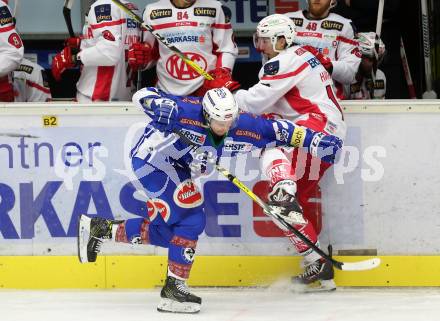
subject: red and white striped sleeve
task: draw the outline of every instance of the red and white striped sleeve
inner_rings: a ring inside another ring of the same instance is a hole
[[[0,77],[8,74],[14,70],[18,67],[23,57],[24,51],[23,44],[21,38],[18,34],[15,28],[14,20],[9,7],[6,4],[6,3],[0,0]]]

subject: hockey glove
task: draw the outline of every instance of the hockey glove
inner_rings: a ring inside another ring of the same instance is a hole
[[[0,77],[0,102],[14,102],[14,93],[13,86],[11,82],[9,82],[9,78],[7,75],[3,77]]]
[[[151,46],[147,43],[133,43],[130,47],[128,51],[128,63],[130,66],[132,70],[136,71],[140,69],[145,69],[148,64],[148,63],[152,61],[152,50]]]
[[[323,66],[328,72],[331,76],[333,69],[333,65],[331,59],[324,55],[315,48],[316,47],[310,46],[304,46],[303,48],[312,53],[320,62]]]
[[[75,49],[79,51],[81,42],[81,38],[79,37],[71,37],[67,39],[66,39],[65,43],[65,47],[69,47],[73,49]]]
[[[290,145],[294,147],[306,147],[311,155],[331,164],[335,163],[339,154],[338,151],[343,147],[343,141],[337,137],[332,135],[327,135],[321,132],[316,132],[306,127],[296,126],[294,130],[291,138]]]
[[[52,73],[56,81],[59,81],[61,78],[61,74],[67,69],[75,67],[77,63],[76,54],[72,53],[72,48],[68,47],[65,47],[64,49],[53,58],[52,65]]]
[[[201,88],[198,93],[202,96],[209,90],[211,89],[225,87],[232,92],[239,89],[241,86],[238,81],[233,80],[230,70],[227,68],[216,68],[208,73],[215,79],[211,80],[205,80]]]
[[[177,120],[178,111],[178,107],[176,103],[172,100],[164,98],[160,98],[154,100],[151,105],[154,113],[153,118],[154,127],[163,132],[172,132],[172,131]]]

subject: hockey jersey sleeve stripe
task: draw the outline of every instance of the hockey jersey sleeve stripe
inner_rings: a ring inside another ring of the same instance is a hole
[[[358,42],[352,39],[347,38],[342,36],[337,36],[336,40],[339,41],[355,46],[358,46],[359,44]]]
[[[226,24],[221,24],[215,23],[211,25],[212,28],[221,29],[232,29],[232,25],[230,23]]]
[[[283,79],[295,76],[299,74],[310,65],[306,62],[305,62],[297,69],[295,71],[283,74],[275,75],[273,76],[265,75],[260,79],[263,80],[274,80]]]
[[[50,89],[49,89],[38,84],[29,80],[26,80],[26,85],[28,85],[30,87],[36,88],[38,90],[43,92],[47,94],[51,94]]]
[[[0,33],[3,32],[8,32],[15,29],[15,26],[13,25],[9,26],[3,28],[0,28]]]
[[[167,28],[180,27],[184,26],[187,27],[196,27],[198,26],[198,22],[186,21],[184,22],[176,22],[166,23],[155,25],[153,27],[154,30],[167,29]]]
[[[97,24],[92,24],[89,26],[93,29],[98,29],[100,28],[112,26],[124,24],[126,21],[126,19],[125,18],[114,21],[101,23]]]

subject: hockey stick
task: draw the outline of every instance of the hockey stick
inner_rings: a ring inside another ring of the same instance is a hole
[[[293,233],[323,258],[328,261],[331,262],[334,267],[340,270],[347,271],[356,271],[369,270],[378,267],[380,264],[380,258],[375,258],[357,262],[339,262],[324,252],[299,231],[285,221],[281,215],[275,212],[259,197],[235,176],[226,169],[219,165],[217,163],[214,158],[210,158],[210,162],[214,164],[216,170],[247,195],[261,207],[262,207],[265,213],[273,217],[281,224]],[[198,149],[200,146],[194,143],[190,140],[181,132],[176,129],[173,132],[188,145]],[[201,155],[204,152],[200,152]]]
[[[374,99],[374,95],[376,80],[376,73],[375,69],[376,67],[377,69],[379,48],[380,44],[379,41],[381,33],[383,19],[383,15],[384,5],[385,0],[379,0],[376,26],[375,37],[375,48],[374,52],[375,60],[375,68],[372,69],[371,74],[373,83],[371,88],[370,89],[370,99]]]
[[[141,17],[139,16],[118,0],[112,0],[115,4],[128,14],[135,20],[140,23],[142,27],[148,31],[160,42],[166,47],[177,55],[181,59],[190,67],[200,75],[202,75],[205,79],[209,80],[213,80],[213,77],[209,74],[201,67],[197,63],[193,61],[189,58],[177,48],[173,45],[169,44],[167,40],[155,31],[153,27],[145,24]]]
[[[401,36],[400,43],[400,52],[402,64],[403,67],[406,80],[410,98],[413,99],[417,99],[416,95],[415,90],[412,79],[406,54],[404,43],[402,38]]]
[[[74,1],[75,0],[65,0],[64,6],[63,9],[63,14],[68,30],[70,37],[75,37],[71,19],[71,9],[73,5]]]
[[[427,4],[427,0],[421,0],[422,25],[424,54],[425,74],[426,90],[421,97],[424,99],[436,99],[438,94],[432,89],[431,68],[430,42],[429,27],[429,22]]]

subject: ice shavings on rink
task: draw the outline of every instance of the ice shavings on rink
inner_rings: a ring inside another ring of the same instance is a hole
[[[436,321],[440,320],[440,288],[403,288],[399,289],[381,288],[339,289],[335,292],[327,293],[299,294],[292,293],[279,286],[275,286],[268,288],[195,288],[194,292],[203,298],[202,311],[194,315],[181,315],[156,312],[156,306],[159,300],[159,289],[138,291],[132,290],[64,290],[36,291],[0,290],[0,308],[2,321],[22,321],[26,320],[39,321],[96,321],[100,320],[113,321],[119,320],[140,321],[150,321],[154,320],[169,321],[201,320],[206,321],[265,321],[269,320],[322,321]]]

